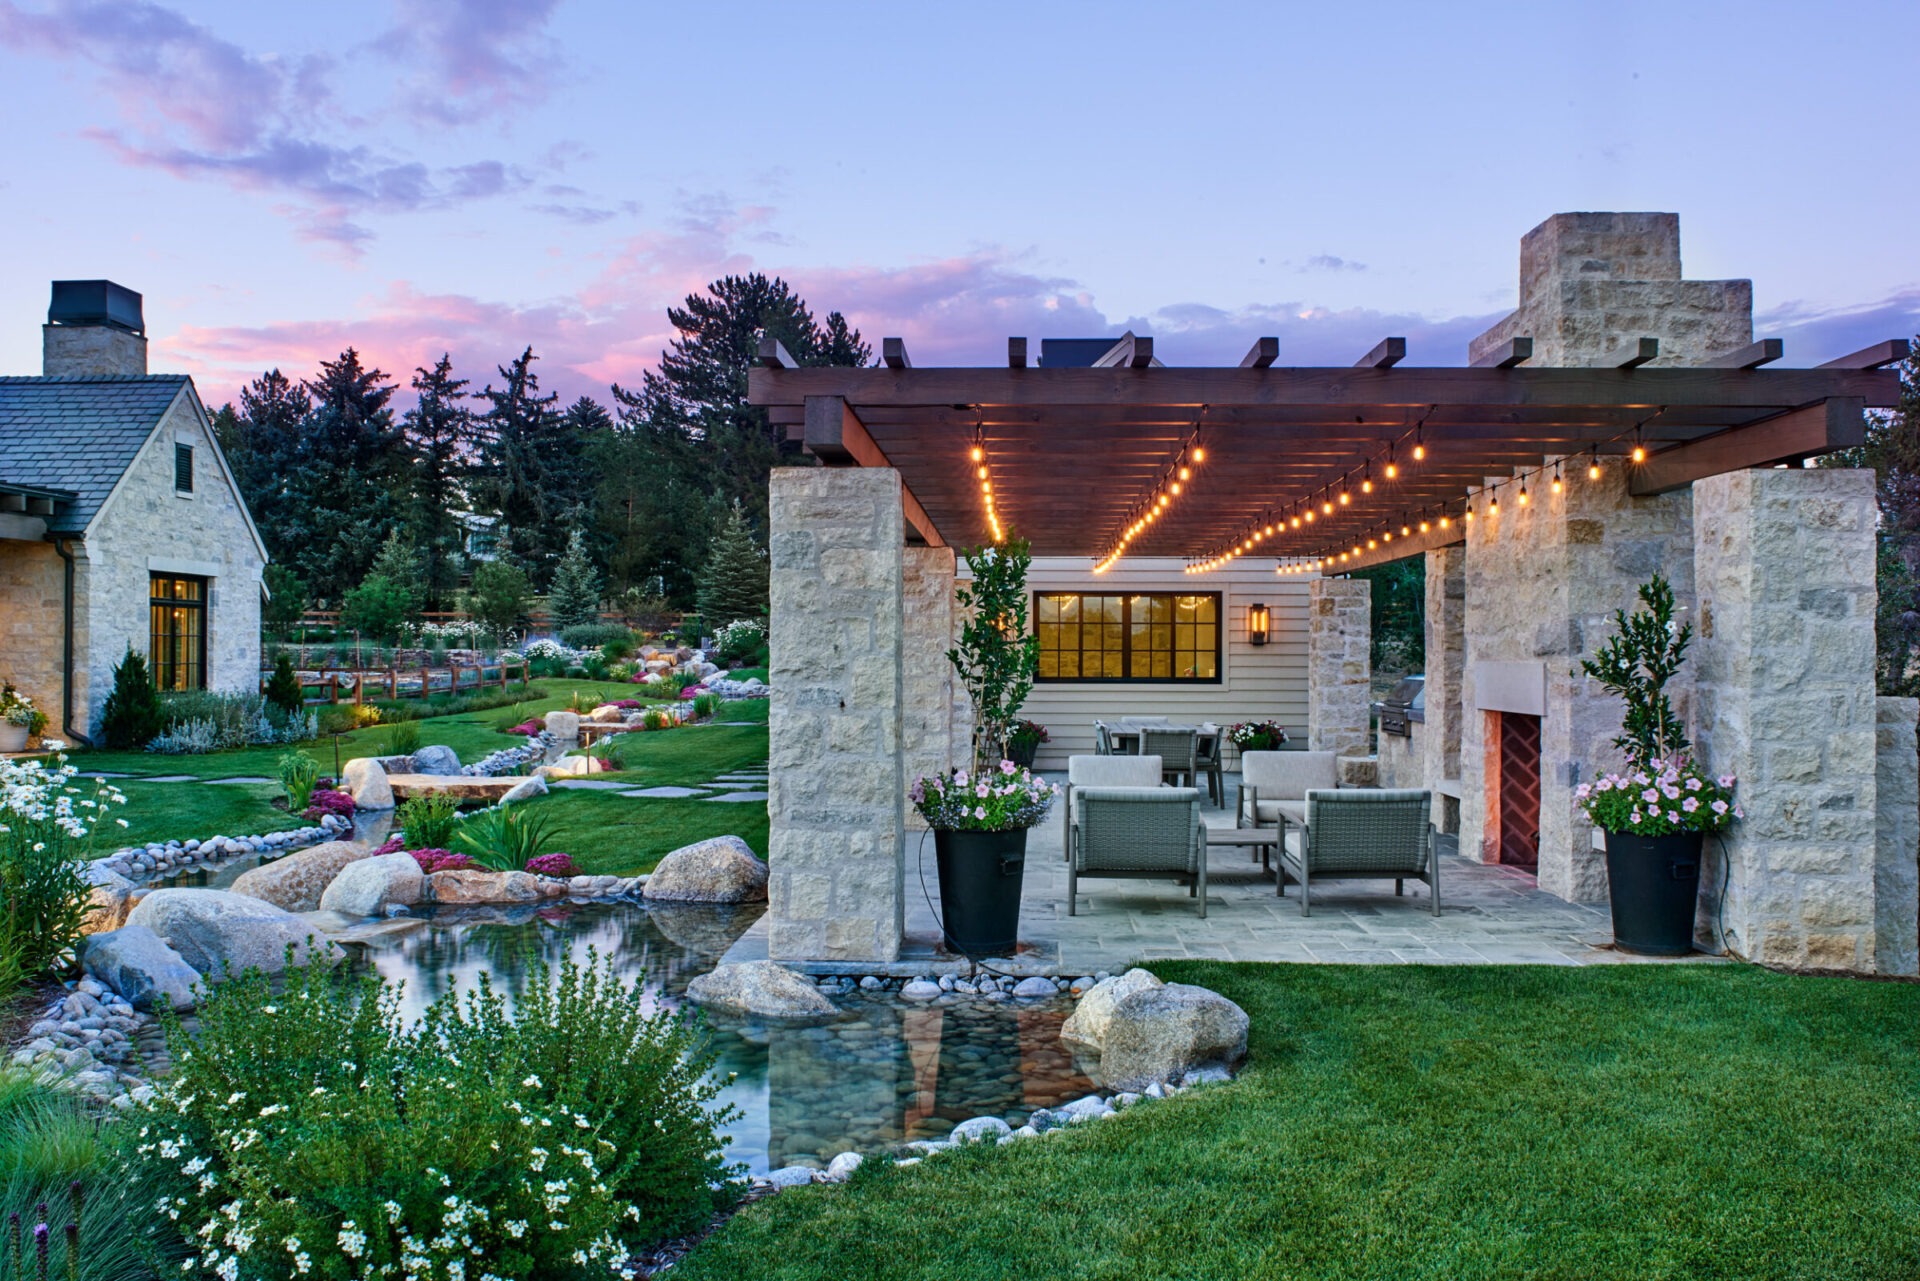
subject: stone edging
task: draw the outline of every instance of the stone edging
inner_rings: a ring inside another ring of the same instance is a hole
[[[104,868],[137,884],[160,879],[185,870],[215,865],[246,855],[287,853],[336,837],[339,833],[351,830],[352,822],[336,815],[325,815],[315,826],[244,837],[215,836],[204,840],[174,840],[127,847],[93,862],[92,866]]]

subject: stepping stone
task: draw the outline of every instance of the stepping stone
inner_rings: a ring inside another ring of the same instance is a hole
[[[136,777],[133,775],[125,773],[101,772],[81,772],[77,777],[89,779],[108,780]]]
[[[751,790],[763,788],[766,783],[765,779],[748,781],[718,780],[706,786],[715,790]]]
[[[264,784],[271,784],[278,780],[263,776],[236,776],[228,778],[205,780],[211,785]]]
[[[559,789],[598,790],[620,791],[631,787],[630,783],[608,780],[586,779],[558,779],[550,781],[549,786]]]
[[[200,781],[198,776],[179,774],[139,778],[137,781],[146,782],[169,783],[175,782]]]
[[[632,797],[659,798],[677,799],[703,795],[703,789],[672,786],[661,786],[651,788],[627,790],[618,793],[623,796]]]
[[[768,793],[760,791],[749,791],[745,792],[733,792],[706,798],[711,802],[763,802],[769,799]]]

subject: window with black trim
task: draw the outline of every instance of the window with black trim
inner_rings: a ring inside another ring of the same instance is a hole
[[[150,579],[150,662],[154,682],[160,690],[205,689],[207,580],[199,577],[169,574],[151,574]]]
[[[174,451],[174,475],[176,492],[182,494],[190,494],[194,491],[193,472],[194,450],[192,444],[176,443]]]
[[[1038,681],[1144,681],[1216,683],[1220,680],[1221,595],[1217,593],[1182,594],[1164,593],[1106,594],[1084,593],[1036,593],[1034,616],[1039,645]]]

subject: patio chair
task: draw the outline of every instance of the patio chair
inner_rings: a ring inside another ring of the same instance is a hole
[[[1404,893],[1405,880],[1420,880],[1429,885],[1432,915],[1441,914],[1438,868],[1431,821],[1431,792],[1411,789],[1315,789],[1308,791],[1305,803],[1307,819],[1294,850],[1287,845],[1289,819],[1283,814],[1279,821],[1277,893],[1283,896],[1286,879],[1291,874],[1301,887],[1301,915],[1310,916],[1310,885],[1317,880],[1360,878],[1393,878],[1396,896]]]
[[[1077,915],[1077,886],[1079,877],[1126,878],[1172,878],[1188,882],[1190,897],[1197,898],[1201,917],[1206,918],[1206,841],[1197,788],[1143,787],[1084,787],[1074,794],[1068,860],[1069,916]]]
[[[1096,744],[1096,754],[1102,756],[1111,756],[1115,754],[1112,732],[1111,728],[1104,722],[1095,720],[1094,725]]]
[[[1191,730],[1180,731],[1156,729],[1149,726],[1140,730],[1140,755],[1160,757],[1162,764],[1162,777],[1179,785],[1194,786],[1196,782],[1197,764],[1197,733]]]
[[[1196,747],[1196,770],[1206,776],[1209,802],[1224,809],[1224,776],[1223,772],[1224,736],[1216,725],[1206,724],[1201,727],[1201,731]]]
[[[1241,753],[1241,783],[1235,827],[1258,827],[1276,824],[1284,813],[1296,824],[1307,821],[1304,806],[1306,794],[1315,788],[1334,789],[1337,785],[1336,754],[1329,751],[1313,752],[1251,751]]]
[[[1074,808],[1073,797],[1076,787],[1154,788],[1161,784],[1161,768],[1158,759],[1131,755],[1069,756],[1067,780],[1063,797],[1063,851],[1066,857],[1071,857]]]

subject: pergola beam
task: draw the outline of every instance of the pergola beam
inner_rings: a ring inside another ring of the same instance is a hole
[[[1533,338],[1523,336],[1511,338],[1505,343],[1485,353],[1471,364],[1477,369],[1510,369],[1531,359],[1533,352]]]
[[[902,339],[898,337],[883,337],[883,362],[886,367],[893,369],[905,369],[913,367]]]
[[[1364,552],[1359,558],[1352,557],[1349,544],[1349,560],[1340,563],[1336,552],[1334,565],[1322,572],[1335,575],[1393,562],[1466,541],[1466,526],[1458,519],[1453,519],[1448,527],[1443,529],[1435,522],[1424,535],[1417,530],[1405,537],[1397,536],[1390,542],[1384,542],[1376,549]],[[1364,546],[1364,533],[1360,539]]]
[[[1715,435],[1654,454],[1630,475],[1629,490],[1634,496],[1649,496],[1681,488],[1706,477],[1734,470],[1771,466],[1857,446],[1864,441],[1864,402],[1858,397],[1838,397],[1781,414],[1752,426]]]
[[[1028,340],[1024,337],[1009,337],[1008,342],[1008,368],[1019,369],[1026,368],[1028,364]]]
[[[1239,367],[1244,368],[1264,369],[1272,366],[1278,357],[1279,343],[1277,336],[1264,336],[1257,339],[1241,361]]]
[[[1354,364],[1356,368],[1390,368],[1405,359],[1407,349],[1405,337],[1389,337],[1384,339]]]
[[[1094,364],[1093,368],[1117,368],[1122,367],[1140,369],[1149,367],[1153,360],[1153,338],[1146,336],[1139,336],[1128,331],[1104,354]]]
[[[800,367],[797,362],[778,340],[769,336],[764,336],[758,341],[756,362],[761,368],[794,370]]]
[[[852,408],[840,396],[807,397],[803,442],[807,450],[827,466],[853,466],[884,468],[892,465],[885,454],[874,441]],[[927,545],[939,547],[947,544],[937,528],[902,476],[902,508],[907,522]]]
[[[1784,353],[1783,340],[1776,338],[1764,338],[1743,348],[1700,362],[1699,367],[1726,369],[1753,369],[1781,359]]]
[[[1881,342],[1861,350],[1822,364],[1818,369],[1867,370],[1879,369],[1905,361],[1911,353],[1909,339],[1899,338]]]
[[[1644,336],[1628,343],[1614,352],[1602,363],[1610,367],[1625,369],[1637,368],[1659,358],[1659,343],[1657,338]]]

